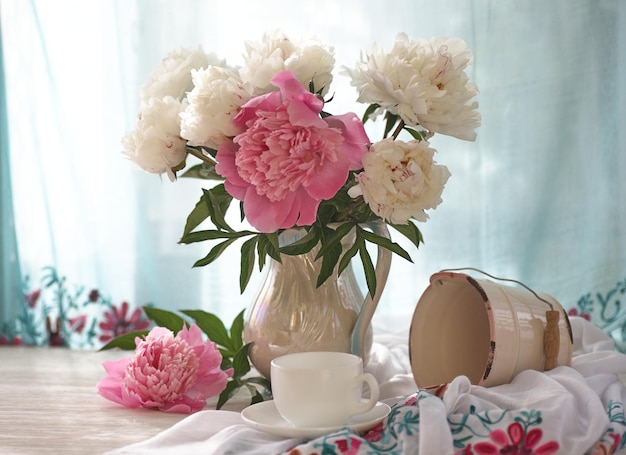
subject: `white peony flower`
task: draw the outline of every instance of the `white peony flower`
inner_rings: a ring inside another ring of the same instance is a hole
[[[466,140],[475,140],[476,136],[475,129],[480,126],[481,120],[477,102],[472,100],[478,93],[476,85],[470,81],[464,70],[471,64],[472,56],[463,40],[455,38],[434,38],[430,40],[410,41],[405,33],[397,34],[393,49],[387,53],[378,43],[373,47],[366,59],[362,58],[355,68],[346,70],[359,94],[358,102],[381,105],[375,114],[380,114],[385,110],[398,115],[409,126],[420,125],[432,132],[444,134]]]
[[[162,99],[166,96],[171,96],[179,100],[183,99],[188,91],[192,89],[192,85],[191,70],[205,67],[211,64],[216,65],[225,64],[213,54],[208,55],[199,47],[193,50],[184,48],[170,53],[162,60],[161,64],[153,69],[149,76],[148,80],[140,89],[140,99],[142,107],[147,105],[152,98]]]
[[[228,69],[215,66],[210,66],[205,69],[191,71],[194,87],[187,95],[188,105],[180,115],[181,121],[181,136],[189,141],[189,145],[204,146],[216,149],[223,142],[239,133],[239,131],[232,122],[233,117],[239,112],[240,107],[252,97],[242,80],[234,73]]]
[[[186,156],[186,141],[180,137],[179,114],[183,107],[180,101],[169,95],[162,99],[152,98],[148,105],[140,112],[138,121],[135,130],[125,135],[122,141],[123,153],[145,171],[158,174],[167,173],[171,181],[176,177],[171,169],[183,162]]]
[[[299,81],[308,89],[309,83],[313,81],[314,91],[325,95],[328,91],[333,78],[332,73],[335,61],[332,47],[324,46],[314,39],[300,43],[295,43],[279,30],[272,33],[265,33],[261,43],[249,41],[245,42],[247,53],[244,66],[240,71],[241,78],[252,85],[255,96],[278,90],[270,82],[273,76],[279,72],[285,70],[291,71]]]
[[[425,222],[428,218],[425,210],[434,209],[442,202],[441,195],[450,174],[446,166],[434,164],[433,157],[435,152],[426,141],[415,141],[405,142],[389,138],[373,144],[363,157],[363,171],[355,177],[359,184],[349,189],[349,195],[354,198],[361,195],[374,213],[392,224],[406,224],[410,218]]]

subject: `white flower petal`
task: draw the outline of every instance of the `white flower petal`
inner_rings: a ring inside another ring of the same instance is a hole
[[[467,140],[475,140],[475,129],[482,123],[478,108],[478,103],[472,100],[478,93],[476,85],[470,81],[465,71],[472,61],[472,55],[463,40],[456,38],[434,38],[429,41],[425,40],[410,41],[405,33],[397,35],[392,51],[387,52],[377,43],[366,57],[361,59],[355,69],[345,69],[359,93],[358,101],[369,104],[377,104],[381,106],[377,114],[386,110],[401,117],[408,126],[420,125],[432,132],[444,134]]]

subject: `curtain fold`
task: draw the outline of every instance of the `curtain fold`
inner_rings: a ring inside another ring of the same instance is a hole
[[[464,39],[475,56],[469,75],[478,84],[482,122],[476,142],[468,143],[444,137],[435,137],[436,160],[452,171],[441,204],[421,227],[426,242],[418,251],[396,238],[413,255],[413,264],[394,256],[391,275],[375,317],[411,312],[427,285],[430,275],[443,268],[476,267],[495,275],[518,280],[538,291],[551,294],[571,311],[592,318],[618,339],[626,339],[626,308],[622,302],[626,289],[626,145],[626,48],[626,2],[581,0],[472,2],[465,0],[398,0],[394,3],[321,0],[312,4],[274,0],[238,3],[227,2],[147,0],[94,1],[85,6],[80,0],[1,0],[5,61],[10,137],[2,133],[2,172],[10,156],[11,198],[2,177],[2,210],[13,200],[20,266],[28,281],[27,294],[41,289],[57,296],[45,305],[45,313],[54,317],[66,310],[68,320],[89,314],[83,333],[122,312],[122,302],[127,301],[127,319],[135,307],[150,304],[169,309],[200,308],[215,312],[228,322],[250,302],[261,278],[256,272],[244,296],[238,293],[239,258],[237,248],[207,268],[193,269],[191,264],[208,253],[209,245],[177,245],[186,217],[199,198],[204,182],[182,179],[174,183],[143,173],[121,155],[120,138],[135,125],[139,88],[150,72],[170,50],[200,46],[237,66],[243,62],[244,40],[259,40],[264,32],[279,27],[295,38],[315,35],[334,48],[337,61],[330,112],[364,111],[356,102],[357,94],[339,69],[353,65],[376,41],[389,50],[397,32],[405,32],[413,39],[452,35]],[[59,294],[79,302],[74,307],[59,305]],[[16,316],[14,305],[2,304],[4,318]],[[99,290],[99,307],[87,303],[92,290]],[[65,326],[67,338],[74,332],[80,321]],[[66,11],[78,18],[69,27]],[[3,227],[3,239],[12,231]]]
[[[18,335],[18,319],[23,316],[23,303],[24,299],[21,281],[20,264],[16,236],[9,156],[9,137],[8,118],[6,98],[6,87],[4,75],[4,65],[2,31],[0,26],[0,222],[2,226],[0,233],[0,336],[5,336],[4,342],[33,342],[27,335]],[[0,19],[2,16],[2,9],[0,4]]]

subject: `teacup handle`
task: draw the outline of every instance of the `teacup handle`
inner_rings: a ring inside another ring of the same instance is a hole
[[[366,400],[360,400],[360,402],[354,404],[351,410],[351,415],[354,415],[364,413],[368,411],[374,407],[378,401],[380,393],[378,383],[374,376],[369,373],[364,373],[355,377],[354,381],[357,387],[363,383],[367,383],[370,391],[370,397]]]
[[[376,291],[374,296],[372,297],[369,292],[360,310],[351,335],[351,353],[361,357],[365,364],[368,360],[364,358],[364,346],[367,333],[375,311],[380,299],[390,271],[391,259],[392,253],[388,249],[378,246],[377,251],[377,258],[375,270],[376,282]],[[367,224],[375,234],[391,239],[386,223],[380,222],[372,222]]]

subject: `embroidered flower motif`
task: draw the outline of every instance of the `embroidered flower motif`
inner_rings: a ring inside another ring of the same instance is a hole
[[[21,337],[16,335],[11,339],[9,339],[9,337],[5,335],[0,335],[0,346],[6,346],[10,345],[17,346],[21,346],[23,345],[23,341]]]
[[[154,327],[144,339],[136,338],[136,350],[134,356],[102,363],[108,375],[98,383],[98,392],[107,399],[131,408],[143,407],[159,409],[166,412],[189,413],[199,411],[205,407],[207,398],[217,395],[225,389],[228,379],[232,374],[232,369],[225,371],[220,369],[222,357],[215,343],[209,340],[203,342],[201,330],[193,323],[188,330],[186,325],[175,337],[171,331],[162,327]]]
[[[97,289],[93,289],[89,292],[88,299],[91,303],[95,303],[99,300],[100,296],[99,290]]]
[[[377,442],[381,440],[383,435],[385,426],[384,422],[381,422],[363,435],[363,438],[371,442]]]
[[[335,441],[335,444],[340,454],[347,455],[354,455],[358,454],[361,446],[361,440],[355,437],[348,437],[348,438]]]
[[[507,433],[501,429],[497,429],[491,432],[489,436],[493,443],[489,442],[482,442],[476,443],[473,447],[474,452],[479,455],[503,454],[512,455],[549,455],[557,452],[560,448],[558,441],[550,441],[537,447],[543,435],[542,429],[534,428],[526,433],[523,426],[519,422],[515,422],[508,426]]]
[[[35,308],[39,299],[41,295],[41,289],[37,289],[37,290],[31,292],[27,294],[26,293],[25,299],[26,305],[27,303],[28,308]]]
[[[585,312],[579,312],[577,308],[570,308],[568,311],[568,315],[571,316],[579,316],[589,321],[591,320],[591,316],[589,313]]]
[[[73,332],[81,334],[86,326],[87,318],[87,314],[83,314],[69,319],[69,324],[70,328]]]
[[[129,305],[127,302],[123,302],[120,308],[113,306],[110,311],[104,313],[105,320],[99,324],[102,332],[99,338],[100,342],[107,342],[120,335],[131,332],[144,330],[148,328],[150,323],[147,319],[142,316],[142,310],[138,308],[134,310],[132,314],[128,318]]]
[[[225,188],[234,197],[243,201],[244,212],[251,225],[262,232],[273,232],[279,229],[310,225],[315,222],[320,201],[334,197],[346,181],[349,171],[359,169],[361,165],[361,158],[369,141],[362,124],[354,113],[337,116],[319,117],[324,103],[306,90],[291,72],[285,71],[276,75],[271,81],[281,90],[254,98],[244,105],[238,115],[234,119],[234,123],[243,131],[231,141],[225,142],[218,149],[216,171],[226,179]]]
[[[608,433],[608,437],[613,441],[610,444],[605,441],[600,441],[595,444],[594,445],[589,453],[591,455],[611,455],[615,454],[620,447],[622,438],[620,434],[614,433]]]

